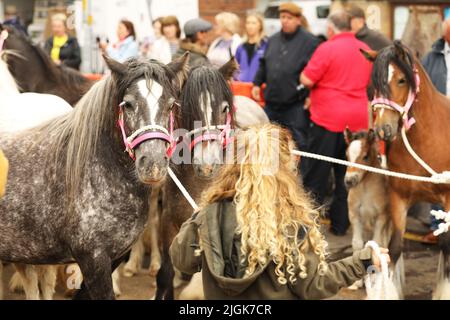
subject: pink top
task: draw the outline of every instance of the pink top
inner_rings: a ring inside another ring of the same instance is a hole
[[[368,106],[367,87],[370,81],[372,65],[362,54],[359,49],[371,50],[366,44],[360,41],[351,32],[344,32],[333,37],[318,47],[304,71],[305,76],[315,83],[311,91],[311,120],[316,124],[323,127],[332,132],[343,132],[348,125],[350,131],[366,130],[368,126]]]

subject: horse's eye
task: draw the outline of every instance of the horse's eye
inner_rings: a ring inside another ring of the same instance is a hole
[[[400,85],[404,85],[406,83],[406,79],[403,78],[399,80],[398,83]]]
[[[225,112],[223,113],[228,112],[229,108],[229,107],[227,104],[225,107],[224,105],[223,112]]]
[[[369,160],[369,156],[367,153],[363,158],[363,160],[367,162]]]

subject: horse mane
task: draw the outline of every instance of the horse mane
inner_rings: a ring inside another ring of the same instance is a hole
[[[153,79],[159,82],[170,95],[175,95],[176,93],[168,77],[163,76],[164,72],[168,72],[169,68],[162,64],[134,58],[126,62],[127,66],[127,73],[118,80],[115,75],[110,75],[95,83],[91,88],[81,99],[72,111],[49,122],[36,129],[41,140],[54,138],[55,152],[51,152],[50,160],[59,163],[64,160],[66,193],[70,199],[74,199],[82,183],[86,169],[96,155],[99,155],[100,146],[106,148],[112,158],[111,152],[116,152],[114,144],[120,146],[121,141],[119,131],[116,127],[119,100],[123,97],[128,87],[136,80],[143,77],[149,82]],[[123,154],[119,149],[118,156]]]
[[[207,105],[208,99],[207,95],[202,94],[209,91],[211,98],[215,98],[211,103],[213,114],[219,110],[220,110],[223,101],[227,102],[231,109],[233,109],[233,94],[226,80],[220,72],[220,71],[213,67],[204,65],[193,68],[189,73],[188,79],[185,84],[181,95],[182,105],[182,117],[185,129],[192,130],[194,125],[194,121],[198,121],[199,119],[203,119],[204,109],[203,111],[199,100],[202,99],[203,105]]]
[[[378,93],[387,98],[390,98],[391,93],[388,81],[388,74],[389,64],[393,63],[404,73],[407,83],[414,92],[416,89],[416,84],[414,70],[414,59],[410,50],[399,41],[395,41],[394,44],[383,49],[378,54],[374,63],[372,75],[372,80],[373,86]]]

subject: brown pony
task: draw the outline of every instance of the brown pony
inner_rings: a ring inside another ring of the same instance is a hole
[[[436,90],[421,64],[404,45],[397,41],[392,45],[378,52],[362,52],[368,59],[374,61],[372,76],[375,98],[372,104],[376,112],[375,128],[379,137],[389,142],[389,146],[387,151],[388,167],[393,171],[422,176],[431,176],[428,172],[413,158],[406,148],[400,133],[404,125],[406,130],[406,136],[415,152],[433,169],[437,172],[450,171],[450,154],[447,148],[450,138],[450,100]],[[398,260],[402,251],[402,240],[406,226],[406,217],[408,208],[420,201],[442,204],[446,211],[450,210],[450,184],[437,184],[418,182],[394,178],[389,178],[390,191],[389,198],[394,230],[389,248],[394,261]],[[439,243],[441,250],[441,256],[438,285],[433,295],[434,299],[450,299],[450,233],[446,232],[439,237]]]

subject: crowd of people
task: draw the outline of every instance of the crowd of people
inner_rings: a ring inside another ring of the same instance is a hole
[[[387,37],[367,26],[364,10],[356,6],[332,13],[328,19],[327,40],[323,41],[309,32],[307,21],[298,6],[290,2],[279,6],[281,31],[270,37],[265,36],[263,17],[256,13],[247,14],[241,38],[241,20],[236,14],[228,12],[219,13],[211,23],[201,18],[188,20],[182,28],[176,16],[167,16],[153,20],[154,40],[139,45],[133,23],[122,19],[117,26],[117,41],[99,44],[101,50],[117,61],[123,62],[132,57],[143,56],[167,63],[189,51],[191,67],[207,64],[219,67],[235,56],[240,68],[239,73],[234,75],[235,80],[252,84],[252,98],[258,101],[264,96],[266,113],[271,121],[289,130],[298,149],[345,160],[346,145],[343,133],[347,127],[352,131],[367,130],[369,126],[369,113],[368,104],[371,94],[369,88],[372,66],[359,50],[379,50],[392,44]],[[315,251],[320,257],[306,257],[306,249],[290,248],[287,242],[280,241],[287,249],[270,247],[269,254],[278,261],[269,268],[270,276],[260,276],[261,284],[275,274],[279,282],[295,284],[291,272],[280,272],[285,259],[294,265],[294,258],[298,259],[305,278],[316,282],[316,272],[306,274],[305,259],[325,275],[322,238],[313,221],[295,214],[295,210],[315,211],[301,188],[295,189],[290,195],[275,188],[273,203],[268,201],[264,204],[274,209],[265,212],[269,224],[277,219],[276,214],[284,216],[297,232],[306,224]],[[337,236],[345,235],[350,225],[348,216],[347,191],[344,183],[345,167],[311,159],[301,159],[300,170],[304,189],[313,195],[316,205],[325,205],[329,194],[329,177],[333,170],[335,181],[330,202],[326,207],[331,223],[330,231]],[[52,37],[45,42],[45,49],[55,63],[78,69],[81,63],[80,48],[75,38],[68,35],[65,15],[52,16]],[[444,23],[443,38],[437,41],[429,55],[425,57],[424,66],[437,88],[444,94],[450,91],[450,75],[446,67],[450,60],[450,20]],[[324,296],[330,291],[335,292],[341,284],[346,285],[360,277],[371,257],[366,251],[335,265],[327,275],[334,286],[328,288],[312,287],[321,293],[309,292],[313,296]],[[204,218],[205,210],[184,224],[171,252],[179,258],[177,267],[188,273],[202,263],[195,255],[189,239],[198,236],[190,228]],[[236,212],[236,208],[226,202],[240,193],[238,183],[246,175],[237,168],[230,168],[222,173],[217,184],[205,197],[205,204],[210,205],[218,200],[226,203],[226,212]],[[268,265],[262,257],[271,245],[270,239],[257,239],[258,246],[251,247],[251,235],[240,243],[252,257],[244,269],[232,272],[233,276],[253,274],[257,265]],[[274,204],[282,201],[291,196],[294,211],[284,212]],[[243,221],[249,222],[252,217],[237,210],[238,220],[230,222],[234,227]],[[206,289],[210,296],[224,298],[211,281]],[[274,183],[294,186],[294,180],[282,181],[288,177],[281,172]],[[306,297],[305,286],[309,282],[301,282],[292,287]],[[349,280],[339,281],[339,273],[348,273]],[[239,210],[253,202],[241,199]],[[291,297],[292,292],[285,292],[276,297]],[[251,233],[253,229],[238,225],[240,229]],[[281,235],[273,230],[269,230],[275,238]],[[213,271],[209,270],[206,276],[214,278]],[[281,171],[289,171],[287,161]],[[234,181],[230,198],[230,178]],[[10,16],[11,23],[15,23],[14,16]]]

